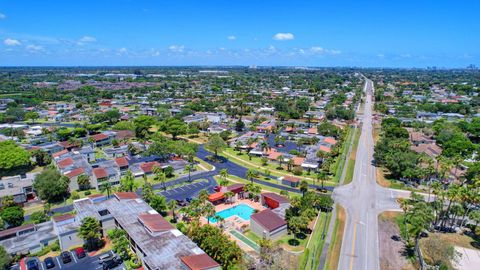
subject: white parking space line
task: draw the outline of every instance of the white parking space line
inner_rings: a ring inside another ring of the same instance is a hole
[[[40,260],[39,258],[38,260],[42,270],[46,269],[44,267],[44,265]]]
[[[75,262],[76,264],[77,262],[77,260],[74,253],[73,252],[69,252],[71,253],[73,258]]]
[[[62,266],[58,257],[56,257],[56,259],[60,269],[62,268]]]

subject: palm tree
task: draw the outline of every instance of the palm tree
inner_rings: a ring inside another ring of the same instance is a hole
[[[224,183],[219,185],[221,186],[225,186],[228,185],[228,181],[227,179],[228,175],[228,171],[225,167],[224,169],[221,169],[219,173],[222,179],[221,183]]]
[[[99,186],[100,190],[102,193],[106,191],[107,193],[107,198],[109,198],[111,193],[112,184],[108,180],[106,181]]]
[[[448,200],[448,204],[447,208],[444,212],[441,224],[442,229],[445,226],[450,214],[450,209],[452,205],[452,203],[457,203],[455,202],[459,199],[460,193],[460,186],[456,184],[451,184],[448,188],[446,192],[446,196]]]
[[[214,216],[216,214],[215,207],[210,203],[206,203],[203,208],[203,213],[207,218],[207,223],[210,224],[210,220],[209,218]]]
[[[283,155],[281,155],[276,158],[278,159],[276,159],[279,164],[279,167],[282,167],[282,162],[283,164],[284,159]]]
[[[251,169],[249,169],[248,171],[247,169],[246,176],[247,180],[251,181],[252,184],[253,182],[253,180],[255,176],[255,172]]]
[[[324,181],[326,180],[327,176],[326,172],[322,170],[318,173],[317,172],[316,179],[317,181],[321,181],[321,188],[323,191],[324,187]]]
[[[290,158],[287,162],[287,170],[290,171],[291,171],[294,164],[294,162],[292,158]]]
[[[302,180],[299,185],[299,189],[301,190],[302,194],[302,196],[304,196],[308,189],[308,182],[306,180]]]
[[[209,195],[207,190],[203,189],[199,192],[199,193],[198,197],[201,202],[204,203],[208,201],[208,199]]]
[[[154,166],[153,169],[154,174],[155,172],[154,180],[160,182],[162,185],[162,187],[165,191],[166,189],[166,184],[165,186],[166,180],[166,176],[162,169],[157,166]]]
[[[167,205],[168,207],[172,212],[172,216],[174,221],[176,222],[177,219],[175,211],[177,206],[177,201],[173,199],[169,201]]]
[[[226,200],[230,202],[232,201],[230,201],[231,199],[232,198],[233,198],[235,194],[233,192],[229,191],[227,191],[227,193],[226,191],[224,195],[226,199]]]

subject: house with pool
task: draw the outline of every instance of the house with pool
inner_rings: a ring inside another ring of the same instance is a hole
[[[235,238],[240,239],[239,235],[248,229],[260,237],[269,239],[276,240],[287,234],[287,223],[285,220],[285,211],[290,205],[288,198],[272,192],[265,192],[260,195],[260,201],[256,202],[249,199],[243,199],[243,184],[235,184],[222,188],[222,191],[210,194],[209,199],[215,206],[216,215],[206,218],[206,222],[219,226],[221,226]],[[224,190],[226,192],[230,191],[234,194],[233,198],[226,201]]]

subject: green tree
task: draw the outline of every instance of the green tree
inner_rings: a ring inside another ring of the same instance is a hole
[[[161,123],[160,128],[160,129],[168,134],[172,135],[172,139],[176,139],[178,135],[183,135],[187,133],[188,126],[187,125],[184,121],[176,118],[169,118],[167,119]]]
[[[31,221],[35,224],[37,224],[45,222],[48,220],[49,220],[49,218],[44,211],[35,211],[37,212],[33,212],[30,216],[30,221]]]
[[[12,206],[4,208],[1,212],[0,216],[4,222],[6,222],[9,226],[10,227],[15,227],[19,226],[23,223],[24,219],[24,211],[21,207],[17,206]]]
[[[211,136],[208,141],[204,146],[207,150],[212,151],[214,152],[215,156],[215,158],[218,158],[218,152],[222,151],[226,149],[228,145],[227,144],[219,135],[215,134]]]
[[[165,197],[161,195],[155,194],[151,199],[149,204],[153,209],[164,216],[166,214],[167,206],[166,198]]]
[[[300,183],[299,188],[302,193],[303,196],[306,194],[304,193],[308,191],[308,182],[306,180],[302,180]]]
[[[11,258],[10,256],[2,245],[1,247],[0,245],[0,269],[7,269],[7,267],[9,267],[11,262]]]
[[[91,251],[96,249],[102,245],[102,241],[101,226],[99,221],[93,217],[87,217],[82,220],[80,227],[78,231],[78,236],[85,241],[85,246],[87,250]]]
[[[45,166],[51,163],[52,159],[50,155],[45,151],[44,151],[41,149],[36,149],[31,152],[32,157],[35,159],[37,165],[40,166]]]
[[[254,170],[250,169],[248,169],[246,173],[246,179],[250,181],[251,181],[252,185],[253,183],[253,179],[255,178],[256,174]]]
[[[7,171],[15,169],[29,166],[31,164],[30,159],[30,154],[24,149],[18,146],[11,140],[0,142],[0,171]]]
[[[220,172],[221,180],[219,184],[221,185],[219,186],[227,186],[229,182],[227,179],[228,175],[228,171],[225,167],[224,169],[221,169]]]
[[[36,176],[34,182],[33,186],[40,198],[47,201],[52,202],[56,202],[62,200],[68,196],[69,188],[69,180],[66,176],[62,176],[57,170],[49,168],[45,170]]]
[[[85,174],[82,174],[78,176],[77,181],[78,184],[80,189],[83,190],[89,189],[91,185],[89,176]]]
[[[132,173],[131,170],[127,170],[127,171],[120,181],[120,188],[119,186],[120,191],[129,192],[133,192],[135,188],[135,178]]]
[[[166,188],[166,186],[165,184],[167,179],[165,174],[162,169],[156,166],[153,169],[153,173],[155,174],[154,179],[156,181],[161,183],[162,187],[165,191]]]
[[[167,204],[168,208],[172,211],[172,217],[174,222],[176,222],[177,219],[175,209],[176,211],[177,205],[177,201],[172,199],[173,200],[168,201],[168,206]]]
[[[38,112],[30,111],[31,112],[26,112],[25,115],[25,119],[30,120],[33,122],[31,123],[35,123],[35,120],[39,118],[39,116]]]
[[[145,138],[148,133],[148,130],[156,123],[155,119],[151,116],[141,115],[134,119],[135,129],[136,136],[140,138]]]

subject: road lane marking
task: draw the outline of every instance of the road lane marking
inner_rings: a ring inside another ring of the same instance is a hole
[[[62,268],[62,266],[58,257],[56,257],[56,259],[60,269]]]
[[[352,250],[351,255],[349,269],[352,270],[353,268],[353,261],[355,254],[355,245],[356,237],[357,223],[354,223],[354,228],[352,242]]]

